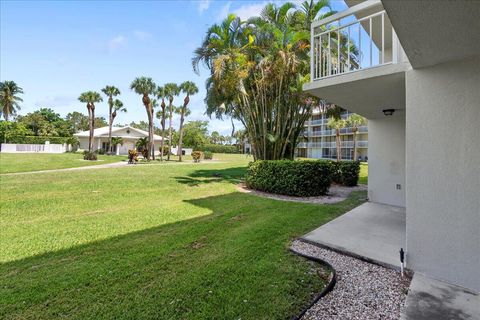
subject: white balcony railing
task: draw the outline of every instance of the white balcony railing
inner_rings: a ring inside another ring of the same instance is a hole
[[[300,142],[297,146],[297,148],[336,148],[336,142]],[[353,148],[354,144],[353,141],[344,141],[340,144],[342,148]],[[367,148],[368,146],[368,141],[357,141],[357,148]]]
[[[316,22],[312,23],[311,32],[311,77],[312,81],[332,76],[348,73],[367,68],[399,62],[404,59],[400,44],[388,17],[379,0],[363,2],[348,9]]]

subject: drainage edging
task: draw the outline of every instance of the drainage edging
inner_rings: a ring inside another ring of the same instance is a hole
[[[331,291],[332,291],[335,285],[336,281],[336,271],[334,267],[328,262],[322,259],[304,254],[296,251],[290,248],[291,252],[297,255],[307,259],[321,264],[328,267],[332,272],[329,282],[326,286],[314,299],[308,306],[303,309],[299,315],[293,317],[292,320],[298,320],[302,318],[309,309],[317,303],[319,299],[323,297]],[[296,240],[301,240],[300,238]]]

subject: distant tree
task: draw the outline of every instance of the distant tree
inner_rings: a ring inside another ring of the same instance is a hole
[[[65,119],[69,128],[69,129],[72,134],[75,133],[82,131],[87,131],[89,127],[89,117],[79,112],[73,111],[75,112],[68,113]]]
[[[17,85],[14,81],[5,81],[0,83],[0,113],[3,114],[5,120],[8,121],[10,115],[15,115],[17,110],[20,110],[20,106],[19,102],[23,102],[23,99],[19,97],[19,94],[23,94],[23,89]]]
[[[154,140],[154,126],[153,122],[154,112],[150,96],[156,93],[155,92],[157,87],[152,78],[146,77],[140,77],[135,79],[132,83],[130,87],[133,90],[138,94],[142,95],[142,102],[144,106],[147,113],[148,120],[149,148],[147,156],[147,160],[150,160],[150,154],[154,160],[155,159]]]
[[[83,93],[78,98],[80,102],[86,103],[87,108],[89,116],[89,151],[93,151],[93,139],[95,120],[95,103],[97,103],[103,101],[101,95],[97,92],[92,91],[88,91]]]
[[[106,121],[105,117],[95,117],[94,120],[94,129],[100,128],[108,126],[107,119]]]
[[[17,137],[24,136],[33,135],[33,132],[26,127],[25,124],[17,122],[9,121],[0,121],[0,140],[6,143],[13,137]]]
[[[217,131],[213,131],[210,136],[210,142],[213,144],[218,144],[220,140],[220,136],[221,136],[219,132]]]
[[[171,150],[172,137],[173,121],[174,106],[173,105],[174,97],[179,95],[180,91],[180,89],[177,84],[173,83],[168,83],[164,85],[166,97],[168,98],[169,102],[168,108],[169,122],[169,145]],[[167,160],[170,160],[170,151],[167,155]]]
[[[180,86],[181,92],[185,94],[183,105],[179,109],[180,116],[179,137],[178,150],[177,148],[179,158],[179,162],[182,162],[182,144],[183,132],[183,128],[185,117],[190,114],[190,110],[188,109],[188,105],[190,101],[190,96],[194,95],[194,94],[198,93],[198,89],[194,82],[188,81],[184,81]]]
[[[365,124],[367,120],[363,117],[357,114],[352,114],[347,118],[346,123],[347,126],[352,128],[353,137],[354,149],[354,159],[356,162],[357,158],[357,134],[359,127]]]
[[[129,125],[130,126],[134,128],[135,128],[149,132],[148,131],[148,123],[142,120],[143,121],[136,122],[132,121]]]
[[[184,125],[183,130],[183,146],[193,148],[194,150],[198,150],[202,148],[208,141],[208,121],[189,121]]]
[[[108,123],[109,127],[108,144],[108,152],[106,153],[111,153],[112,139],[112,128],[113,122],[112,115],[114,111],[114,97],[120,95],[120,91],[117,87],[113,86],[108,86],[104,87],[101,91],[108,97],[109,115],[109,119]],[[123,103],[122,106],[123,108]]]
[[[335,130],[336,134],[336,150],[337,156],[336,154],[337,161],[341,161],[342,157],[341,152],[341,142],[340,133],[341,129],[345,128],[346,126],[346,122],[345,120],[341,118],[337,119],[333,117],[330,117],[328,121],[327,126]]]
[[[243,153],[246,136],[246,131],[244,130],[238,130],[234,133],[234,137],[236,141],[235,143],[241,152]]]

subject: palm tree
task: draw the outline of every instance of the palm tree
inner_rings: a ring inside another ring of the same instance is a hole
[[[157,111],[156,118],[160,120],[161,128],[161,137],[162,137],[160,149],[160,160],[163,161],[164,140],[165,136],[165,128],[166,110],[166,106],[165,102],[166,92],[165,87],[158,86],[156,91],[156,95],[158,99],[161,99],[161,105],[160,103],[161,110]],[[170,147],[169,150],[168,155],[170,152]]]
[[[328,121],[327,126],[331,128],[331,129],[335,129],[336,135],[336,155],[337,161],[341,161],[341,142],[340,133],[341,129],[342,129],[346,127],[346,122],[345,120],[341,118],[337,119],[333,117],[330,117]]]
[[[357,114],[352,114],[346,119],[347,126],[352,128],[353,137],[354,149],[354,156],[353,160],[356,161],[357,159],[357,136],[358,128],[366,123],[366,119],[363,117]]]
[[[113,147],[111,149],[113,152],[113,149],[117,147],[117,145],[123,145],[124,141],[123,138],[119,137],[113,137],[112,136],[111,141]]]
[[[179,87],[182,93],[186,95],[184,99],[184,103],[180,108],[180,116],[179,137],[178,150],[179,161],[182,162],[182,149],[183,129],[184,119],[190,112],[188,109],[188,105],[190,101],[190,96],[198,93],[198,89],[194,82],[189,81],[185,81]]]
[[[23,94],[23,89],[17,85],[14,81],[5,81],[0,83],[0,108],[1,106],[0,114],[3,114],[5,120],[8,121],[10,115],[15,115],[17,110],[20,110],[19,102],[23,102],[23,99],[18,96],[19,94]]]
[[[174,109],[173,103],[174,97],[179,95],[180,91],[180,89],[177,84],[173,83],[168,83],[164,85],[166,97],[168,98],[169,102],[168,108],[169,118],[169,150],[171,150],[173,121],[173,117]],[[170,158],[170,151],[167,155],[167,159],[169,162]]]
[[[154,148],[153,125],[153,107],[151,103],[150,95],[154,94],[157,86],[150,77],[137,77],[132,83],[130,87],[133,90],[138,94],[142,95],[142,102],[144,106],[147,113],[149,129],[149,136],[148,138],[149,144],[147,156],[147,160],[150,160],[150,153],[154,160]]]
[[[81,94],[78,99],[80,102],[85,103],[88,111],[89,119],[89,152],[93,151],[93,138],[95,122],[95,103],[97,103],[103,101],[102,97],[101,96],[98,92],[92,91],[88,91]]]
[[[112,115],[114,106],[114,102],[113,97],[120,95],[120,90],[114,86],[107,86],[101,90],[108,98],[109,112],[109,125],[108,146],[108,152],[106,153],[111,153],[112,149],[112,128],[113,122]]]

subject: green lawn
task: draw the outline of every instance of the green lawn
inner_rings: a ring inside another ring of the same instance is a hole
[[[361,184],[368,184],[368,163],[366,162],[361,162],[360,167],[359,181],[357,181]]]
[[[68,172],[30,174],[0,177],[1,196],[0,239],[0,319],[47,319],[60,318],[83,319],[286,319],[298,313],[325,284],[317,274],[319,267],[289,252],[290,241],[360,204],[367,197],[364,192],[355,193],[347,200],[335,205],[315,205],[276,201],[238,192],[234,186],[244,173],[248,159],[241,155],[216,156],[220,163],[142,165]]]
[[[98,161],[84,161],[81,153],[48,154],[34,153],[17,154],[13,153],[0,153],[0,173],[7,173],[33,171],[68,168],[104,164],[126,160],[126,156],[114,156],[98,155]]]

